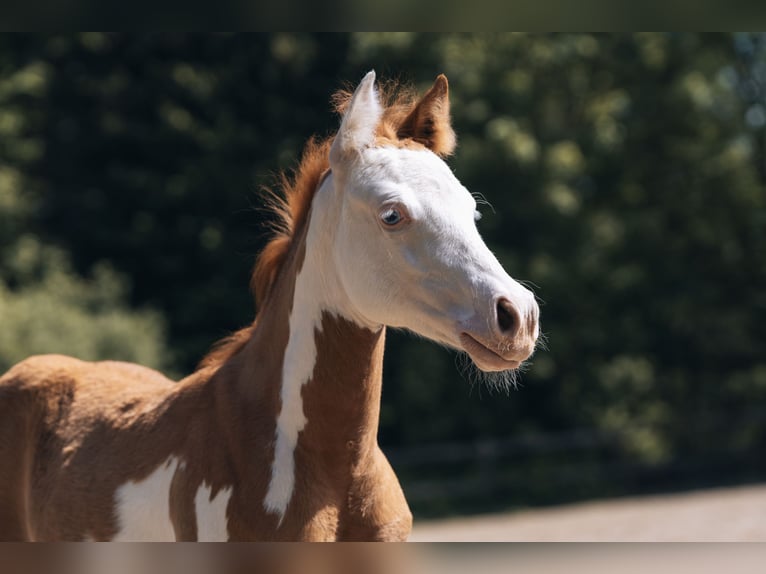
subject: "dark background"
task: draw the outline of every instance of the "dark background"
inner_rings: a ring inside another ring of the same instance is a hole
[[[449,76],[459,149],[449,163],[470,191],[482,193],[493,205],[482,209],[481,232],[511,275],[530,282],[539,297],[549,350],[538,352],[519,389],[505,395],[470,385],[450,352],[402,333],[389,336],[380,435],[418,515],[490,510],[587,498],[766,479],[766,191],[766,36],[760,34],[523,35],[519,34],[377,34],[131,35],[0,36],[0,371],[31,354],[56,351],[89,359],[120,358],[154,366],[175,377],[189,373],[214,341],[252,320],[255,310],[247,285],[255,257],[267,238],[261,190],[279,170],[293,167],[308,136],[330,134],[338,124],[329,101],[335,89],[357,82],[367,70],[425,88],[442,72]]]

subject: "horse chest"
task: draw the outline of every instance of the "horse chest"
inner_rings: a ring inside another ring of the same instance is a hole
[[[213,492],[209,485],[194,483],[186,479],[183,464],[172,457],[143,480],[124,484],[116,491],[115,499],[119,530],[114,541],[171,541],[179,539],[205,541],[226,541],[228,537],[226,512],[231,493],[230,487]]]

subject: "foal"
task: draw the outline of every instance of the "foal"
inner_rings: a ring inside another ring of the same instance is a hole
[[[345,112],[337,136],[323,143],[309,142],[294,181],[285,181],[285,200],[277,206],[285,227],[261,253],[252,281],[261,308],[253,324],[221,343],[192,375],[176,383],[145,367],[119,362],[88,363],[62,356],[35,356],[15,366],[0,379],[0,540],[405,540],[411,530],[411,515],[398,481],[377,443],[385,326],[404,327],[447,346],[466,351],[479,368],[488,372],[514,369],[533,352],[538,333],[538,308],[531,293],[508,276],[480,238],[475,223],[476,202],[440,158],[452,152],[456,141],[450,123],[447,79],[442,75],[419,101],[382,104],[370,71],[344,105]]]

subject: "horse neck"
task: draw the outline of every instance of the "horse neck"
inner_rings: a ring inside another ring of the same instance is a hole
[[[269,440],[275,440],[274,467],[290,473],[290,463],[297,447],[323,464],[339,466],[362,464],[376,446],[380,406],[385,327],[368,329],[345,317],[341,299],[342,292],[327,252],[328,239],[321,234],[331,225],[319,218],[313,221],[311,212],[306,223],[296,236],[267,299],[259,313],[251,338],[236,361],[239,393],[248,400],[243,403],[256,411],[253,416],[258,426],[272,429]],[[274,478],[289,484],[289,477]],[[266,423],[266,418],[274,421],[274,427]]]

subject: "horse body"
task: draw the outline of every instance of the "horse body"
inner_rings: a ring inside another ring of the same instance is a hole
[[[285,230],[264,249],[253,277],[260,309],[254,323],[232,336],[206,358],[196,372],[177,383],[141,366],[115,362],[88,363],[61,356],[32,357],[0,377],[0,540],[404,540],[410,532],[412,517],[396,477],[377,442],[386,325],[407,328],[449,346],[464,349],[481,369],[495,371],[514,368],[531,354],[537,337],[537,307],[531,294],[509,277],[482,242],[473,221],[474,201],[439,158],[453,149],[446,81],[442,76],[416,105],[382,107],[370,72],[350,99],[339,132],[331,143],[309,146],[282,208]]]

